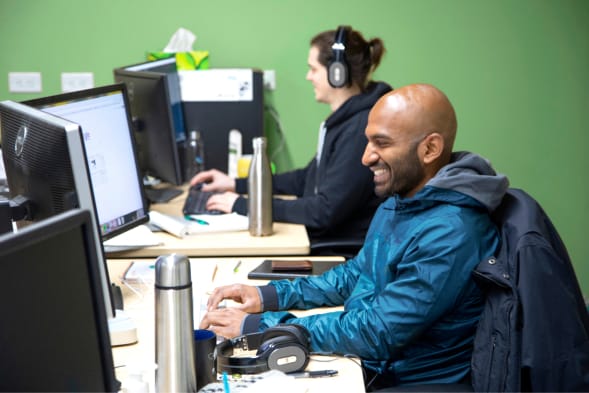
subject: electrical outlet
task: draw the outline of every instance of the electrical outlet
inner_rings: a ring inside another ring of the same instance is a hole
[[[61,75],[61,84],[62,92],[68,92],[81,90],[90,88],[94,87],[94,80],[93,73],[89,72],[70,72],[72,73],[63,72]]]
[[[9,91],[15,93],[37,93],[42,91],[41,72],[9,72],[8,76],[9,82]]]
[[[263,82],[264,88],[271,91],[276,89],[275,70],[264,70],[263,75]]]

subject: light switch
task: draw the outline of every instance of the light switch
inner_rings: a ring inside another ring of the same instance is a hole
[[[41,72],[9,72],[8,76],[9,80],[9,91],[15,93],[33,93],[42,92]]]
[[[68,92],[82,90],[94,87],[94,78],[92,72],[63,72],[61,75],[61,84],[62,92]]]

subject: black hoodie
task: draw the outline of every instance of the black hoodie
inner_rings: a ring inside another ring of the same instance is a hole
[[[341,238],[363,240],[375,210],[382,200],[374,194],[373,174],[368,168],[362,165],[361,158],[367,143],[365,132],[369,111],[379,98],[392,89],[388,84],[381,82],[372,82],[365,92],[351,97],[325,120],[326,133],[319,167],[315,156],[305,168],[295,170],[273,176],[273,194],[292,195],[299,197],[294,200],[273,199],[273,221],[305,224],[311,241]],[[233,211],[247,215],[247,200],[240,196],[233,207]],[[236,192],[243,194],[247,193],[247,179],[236,179]]]

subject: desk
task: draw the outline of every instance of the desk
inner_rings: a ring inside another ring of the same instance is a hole
[[[127,315],[131,317],[137,325],[139,342],[133,345],[113,348],[113,356],[119,380],[123,383],[126,377],[126,367],[120,366],[135,365],[142,366],[144,371],[144,379],[150,383],[150,391],[154,392],[155,383],[154,379],[155,343],[154,300],[153,285],[146,280],[142,288],[131,288],[121,282],[121,278],[132,260],[128,259],[114,260],[110,259],[108,265],[111,280],[121,286],[125,302],[125,308]],[[202,303],[206,301],[204,294],[217,286],[237,282],[242,282],[254,285],[262,285],[268,281],[261,280],[247,280],[247,273],[260,263],[265,257],[251,258],[191,258],[191,270],[193,274],[193,283],[194,301]],[[313,355],[306,370],[335,369],[339,371],[338,376],[327,378],[313,378],[293,379],[297,392],[324,392],[331,391],[364,392],[363,376],[358,359],[352,359],[334,356],[319,356]],[[238,271],[234,272],[237,261],[241,261]],[[212,274],[216,267],[215,281],[211,282]],[[294,312],[298,315],[304,315],[310,311]],[[155,262],[155,260],[146,259],[145,261]],[[322,260],[334,258],[329,258],[321,257]],[[324,313],[333,309],[325,309]]]
[[[223,232],[193,235],[181,239],[164,232],[156,233],[163,245],[108,254],[108,258],[126,258],[157,257],[164,254],[179,253],[190,257],[217,256],[288,255],[308,255],[310,251],[310,243],[304,225],[274,222],[273,226],[274,232],[272,236],[258,237],[249,236],[249,231]],[[158,212],[172,216],[180,216],[186,195],[186,185],[184,193],[167,203],[151,205],[151,209]]]

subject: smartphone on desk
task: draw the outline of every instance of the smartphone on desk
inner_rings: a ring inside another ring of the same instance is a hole
[[[293,279],[298,277],[313,276],[321,274],[335,266],[346,262],[342,260],[338,261],[329,260],[321,261],[313,261],[305,259],[296,260],[266,259],[258,266],[248,273],[248,279],[262,279],[266,280],[285,279]]]

